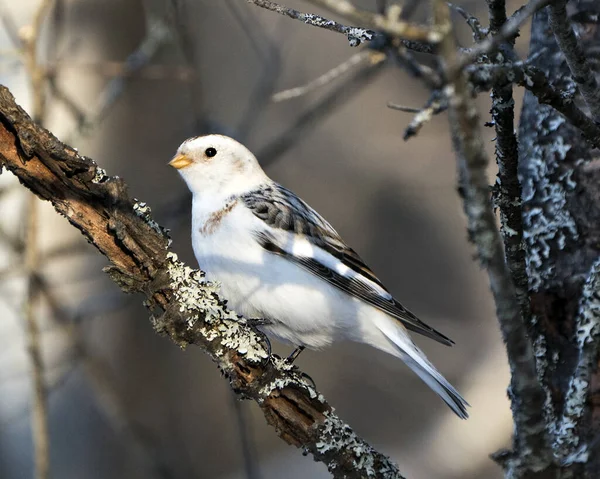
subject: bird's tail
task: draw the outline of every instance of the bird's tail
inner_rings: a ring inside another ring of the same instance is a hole
[[[391,344],[384,345],[380,344],[373,344],[374,346],[387,352],[403,360],[432,390],[436,392],[453,411],[462,419],[466,419],[468,415],[466,408],[469,405],[456,389],[444,378],[428,360],[425,355],[412,341],[403,327],[388,316],[383,314],[374,314],[371,319],[377,328]]]

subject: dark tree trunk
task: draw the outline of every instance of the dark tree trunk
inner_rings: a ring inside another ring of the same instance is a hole
[[[599,269],[600,231],[600,173],[596,150],[591,148],[579,131],[553,108],[539,104],[533,94],[526,92],[519,128],[520,154],[519,175],[522,187],[524,232],[532,316],[528,326],[535,349],[538,373],[547,395],[545,409],[556,464],[563,467],[557,477],[600,478],[600,432],[598,418],[600,396],[596,391],[599,380],[597,376],[598,314],[599,303],[597,278]],[[548,8],[537,13],[533,21],[529,56],[537,55],[533,64],[546,74],[555,87],[585,108],[565,58],[556,41]],[[580,31],[579,43],[585,48],[598,44],[600,32],[596,25],[572,22]],[[590,8],[600,13],[598,2],[582,1],[573,3],[569,16],[578,21],[588,21]]]

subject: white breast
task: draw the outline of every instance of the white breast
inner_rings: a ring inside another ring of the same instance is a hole
[[[314,275],[284,258],[263,249],[251,233],[265,228],[264,223],[253,215],[244,205],[237,204],[221,218],[217,228],[206,228],[211,215],[207,208],[196,208],[196,203],[194,209],[192,238],[194,251],[200,267],[206,272],[209,279],[221,282],[223,294],[232,309],[249,318],[264,318],[274,322],[272,326],[264,327],[265,332],[290,343],[315,348],[327,346],[335,339],[351,338],[357,330],[357,312],[361,304]]]

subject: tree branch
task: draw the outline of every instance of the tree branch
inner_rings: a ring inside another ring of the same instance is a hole
[[[346,35],[349,41],[351,46],[357,46],[364,42],[372,40],[375,35],[372,31],[362,28],[347,26],[315,14],[305,13],[284,6],[268,0],[247,0],[248,2],[260,7],[300,21],[306,24],[336,32]]]
[[[490,37],[474,46],[468,53],[461,56],[457,61],[453,69],[449,73],[450,76],[455,75],[457,71],[461,70],[466,66],[475,62],[480,55],[485,55],[498,48],[499,45],[512,37],[516,35],[522,24],[526,22],[535,12],[549,4],[550,0],[531,0],[525,6],[518,10],[502,25],[497,34]]]
[[[478,91],[489,90],[496,86],[509,84],[513,82],[523,87],[534,95],[540,104],[549,105],[563,116],[571,125],[580,130],[584,137],[593,147],[600,148],[600,127],[576,105],[572,96],[566,95],[549,82],[548,78],[538,67],[519,62],[501,65],[483,64],[469,65],[466,69],[469,75],[469,79]]]
[[[585,386],[587,356],[599,354],[590,352],[597,341],[593,325],[595,296],[588,290],[598,282],[593,278],[597,269],[600,207],[597,188],[600,172],[596,165],[597,151],[584,140],[577,129],[551,108],[541,104],[531,93],[527,92],[524,98],[519,131],[520,145],[519,175],[523,191],[523,219],[528,261],[527,266],[533,318],[528,327],[535,347],[539,380],[546,392],[545,408],[549,431],[554,434],[553,449],[560,465],[569,467],[572,477],[597,477],[600,469],[600,436],[596,420],[598,407],[592,402],[598,382],[598,371]],[[549,8],[536,13],[532,26],[530,53],[535,67],[552,82],[556,91],[577,92],[577,85],[555,37],[549,34]],[[597,45],[600,40],[600,30],[591,27],[585,34],[588,45]],[[573,7],[582,11],[597,10],[597,2],[574,2]],[[585,402],[585,412],[579,413],[580,401]],[[568,99],[572,103],[579,101],[578,97]],[[586,419],[581,423],[580,414]]]
[[[137,292],[145,295],[145,304],[152,312],[152,322],[156,331],[167,335],[181,347],[193,344],[201,347],[219,366],[238,395],[252,399],[258,403],[268,421],[284,441],[299,447],[326,465],[335,478],[402,478],[396,466],[387,458],[361,439],[338,418],[322,396],[304,381],[301,373],[281,360],[269,358],[262,336],[243,319],[227,309],[218,294],[218,287],[203,279],[203,273],[186,267],[169,248],[170,241],[164,230],[151,218],[149,208],[128,195],[125,183],[120,178],[110,177],[90,159],[83,157],[31,121],[6,88],[0,86],[0,163],[14,173],[23,184],[43,199],[51,201],[58,212],[66,217],[112,264],[105,270],[125,292]]]
[[[504,258],[502,240],[496,226],[496,219],[493,213],[487,177],[488,160],[483,143],[479,117],[465,74],[461,72],[450,78],[450,82],[446,89],[449,100],[449,118],[459,165],[459,176],[464,193],[464,207],[471,239],[476,245],[480,261],[487,271],[496,307],[496,312],[506,348],[511,372],[510,397],[515,428],[513,452],[515,459],[509,468],[526,467],[534,470],[545,469],[553,461],[547,438],[543,410],[545,395],[538,381],[534,354],[520,311],[510,273]],[[459,61],[453,36],[450,32],[440,44],[440,55],[446,71],[455,73]],[[435,0],[434,5],[434,17],[437,24],[450,24],[449,8],[443,0]]]
[[[445,32],[429,26],[422,26],[403,21],[400,16],[401,11],[401,7],[395,4],[388,7],[386,15],[370,12],[356,8],[349,0],[307,0],[312,3],[326,9],[351,21],[368,27],[391,36],[416,41],[420,41],[437,44],[441,39]]]
[[[429,28],[401,21],[397,17],[390,20],[386,16],[360,11],[344,0],[342,10],[346,13],[351,12],[350,17],[356,19],[360,18],[362,23],[388,35],[399,38],[403,46],[412,50],[424,53],[432,53],[431,44],[439,40],[439,34],[431,32]],[[268,0],[245,0],[249,3],[297,20],[310,25],[341,33],[347,36],[351,46],[357,46],[364,42],[375,39],[375,32],[364,28],[344,25],[318,15],[303,13]],[[339,7],[332,3],[333,8],[328,8],[343,16],[348,16],[340,12]],[[320,2],[312,2],[322,6],[327,7],[331,6]]]
[[[549,4],[549,23],[553,31],[557,42],[565,58],[571,72],[573,78],[577,84],[595,122],[600,124],[600,89],[594,73],[587,63],[583,49],[579,44],[569,20],[566,8],[566,0],[555,0]]]
[[[497,180],[495,186],[495,203],[500,211],[500,222],[506,260],[515,289],[516,296],[520,307],[522,319],[527,324],[531,314],[529,300],[525,249],[523,234],[521,187],[518,177],[518,144],[515,132],[513,88],[511,83],[497,84],[492,88],[492,105],[491,112],[496,134],[495,150],[498,169]],[[507,20],[505,0],[487,0],[490,20],[490,34],[497,35]],[[514,57],[514,38],[500,45],[497,54],[492,53],[490,57],[494,59],[493,64]]]

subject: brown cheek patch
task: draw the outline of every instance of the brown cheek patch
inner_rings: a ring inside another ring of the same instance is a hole
[[[214,233],[224,217],[233,210],[233,209],[237,204],[237,199],[227,205],[221,209],[213,212],[205,223],[200,229],[199,231],[202,235],[206,236],[210,235]]]
[[[241,172],[240,173],[244,171],[244,162],[241,160],[236,160],[233,165],[233,169],[237,172]]]

